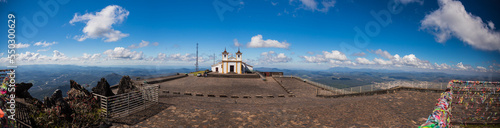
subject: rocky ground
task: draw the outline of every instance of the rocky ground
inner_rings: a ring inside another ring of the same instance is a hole
[[[332,98],[319,98],[314,96],[316,89],[312,86],[297,80],[289,79],[279,80],[279,82],[288,83],[284,86],[291,89],[298,97],[253,98],[230,98],[199,96],[193,96],[178,94],[168,94],[162,93],[160,96],[160,104],[145,110],[138,112],[127,117],[111,120],[114,122],[112,127],[416,127],[424,122],[432,111],[439,93],[430,93],[422,92],[404,91],[388,94],[358,97]],[[161,88],[163,90],[168,89],[167,86],[173,86],[164,84]],[[190,77],[178,79],[184,80],[195,79]]]

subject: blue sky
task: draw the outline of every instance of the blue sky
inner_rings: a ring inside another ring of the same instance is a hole
[[[139,1],[110,1],[42,0],[35,2],[5,0],[0,3],[1,15],[0,20],[7,21],[7,15],[11,13],[16,15],[16,37],[18,45],[17,65],[42,64],[111,65],[139,65],[192,66],[195,61],[195,47],[198,42],[202,59],[201,66],[209,67],[213,62],[213,53],[216,61],[221,59],[220,55],[224,48],[233,53],[240,47],[245,61],[255,67],[271,67],[295,69],[327,69],[332,67],[375,68],[426,71],[454,71],[499,72],[500,44],[500,33],[494,26],[500,22],[496,12],[500,12],[494,5],[499,5],[499,1],[489,0],[478,1],[470,0],[457,1],[453,0],[387,0],[383,1],[351,0],[344,1],[336,0],[285,0],[281,1],[267,0],[240,0],[160,1],[149,2]],[[0,52],[2,65],[7,65],[7,43],[0,46]],[[0,35],[7,35],[7,25],[0,25]],[[0,36],[0,40],[9,40],[4,36]],[[50,5],[47,12],[45,5]]]

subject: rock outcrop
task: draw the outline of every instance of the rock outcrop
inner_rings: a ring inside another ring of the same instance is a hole
[[[33,85],[32,83],[27,83],[21,82],[23,83],[19,83],[14,86],[16,86],[15,88],[16,94],[15,94],[17,98],[31,98],[29,99],[33,98],[28,91]]]
[[[63,117],[68,120],[71,120],[71,115],[73,112],[73,111],[70,106],[64,99],[62,95],[62,91],[58,89],[51,95],[53,96],[49,97],[45,97],[44,99],[44,103],[47,109],[48,108],[55,108],[60,109],[59,113],[60,117]]]
[[[100,95],[107,96],[111,96],[115,95],[112,91],[109,84],[106,80],[105,78],[101,78],[101,79],[98,83],[96,87],[92,88],[92,92]]]
[[[91,95],[89,91],[88,90],[84,88],[76,82],[74,80],[70,80],[70,88],[71,88],[67,93],[69,97],[78,98],[89,97]]]
[[[138,88],[134,86],[134,84],[129,76],[123,76],[120,81],[118,85],[118,90],[117,94],[129,93],[128,92],[139,90],[138,89]]]

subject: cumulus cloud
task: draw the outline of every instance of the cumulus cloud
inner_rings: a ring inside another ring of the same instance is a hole
[[[48,56],[42,55],[39,53],[33,53],[28,51],[28,52],[18,54],[16,58],[17,58],[18,61],[29,61],[27,62],[34,61],[45,60],[49,58]]]
[[[397,53],[392,60],[393,63],[397,66],[403,65],[418,68],[429,69],[433,69],[432,63],[431,65],[429,62],[430,61],[422,60],[418,58],[413,54],[406,55],[401,58],[400,57]]]
[[[140,48],[152,45],[154,46],[158,46],[159,44],[160,43],[156,42],[150,44],[150,43],[151,42],[147,41],[142,40],[138,45],[134,44],[131,45],[127,48],[133,49]]]
[[[472,67],[468,65],[465,65],[461,62],[457,63],[455,66],[460,70],[468,70],[472,69]]]
[[[355,59],[357,63],[358,62],[360,64],[374,64],[376,63],[365,58],[359,58],[359,57]]]
[[[394,63],[390,60],[384,60],[379,58],[375,58],[373,61],[378,64],[383,65],[391,65]]]
[[[168,56],[168,60],[177,61],[182,61],[191,62],[196,61],[196,56],[192,54],[187,53],[183,55],[179,53],[175,54],[172,54]],[[204,57],[199,57],[199,61],[198,59],[199,62],[203,62],[206,61],[202,58]]]
[[[51,42],[53,43],[44,41],[43,42],[39,41],[41,42],[37,42],[33,45],[36,46],[40,46],[45,47],[50,46],[58,43],[56,42]]]
[[[106,42],[112,42],[117,41],[122,38],[129,36],[129,34],[126,34],[112,28],[113,24],[118,24],[124,21],[127,16],[129,15],[129,11],[126,10],[120,6],[114,5],[109,5],[103,9],[99,12],[92,13],[88,13],[81,15],[75,14],[73,18],[69,23],[73,24],[77,22],[82,22],[87,25],[83,28],[84,35],[76,36],[78,41],[83,41],[89,38],[95,39],[96,38],[102,38]]]
[[[113,59],[126,59],[139,60],[143,59],[143,54],[142,50],[141,52],[132,51],[129,49],[128,49],[121,47],[115,47],[114,49],[110,49],[105,51],[103,54],[107,55],[108,58]]]
[[[284,63],[288,62],[292,60],[293,59],[288,57],[283,53],[276,53],[273,51],[268,51],[270,52],[265,52],[261,53],[260,57],[259,58],[259,62],[262,63]]]
[[[15,48],[19,48],[17,49],[22,48],[27,48],[31,45],[29,44],[17,43],[15,46]]]
[[[486,68],[481,66],[479,66],[475,67],[479,70],[478,71],[482,72],[486,72],[488,70]]]
[[[347,57],[341,52],[337,50],[332,50],[332,52],[324,51],[323,50],[323,55],[324,55],[326,59],[342,60],[347,60]]]
[[[164,53],[158,53],[157,57],[153,59],[156,60],[163,61],[167,60],[167,55]]]
[[[320,2],[318,2],[315,0],[300,0],[301,6],[300,4],[301,8],[302,8],[306,10],[317,11],[324,12],[324,13],[328,12],[330,8],[333,8],[336,2],[335,0],[324,0]],[[322,8],[319,6],[321,3]],[[290,0],[292,1],[294,0]]]
[[[95,61],[100,59],[101,58],[101,54],[97,53],[98,54],[90,54],[84,53],[82,57],[82,60]]]
[[[440,65],[436,63],[434,63],[434,67],[437,69],[451,69],[451,66],[450,66],[445,63],[440,64]]]
[[[379,49],[375,51],[371,51],[371,52],[376,54],[387,59],[393,59],[393,57],[389,52],[381,50],[382,49]]]
[[[314,56],[301,56],[301,58],[304,58],[306,62],[313,63],[319,63],[328,62],[328,60],[324,58],[325,57],[321,55],[318,55]]]
[[[480,17],[474,15],[466,11],[464,7],[460,1],[452,0],[439,0],[439,4],[440,8],[425,16],[425,17],[421,22],[421,29],[427,30],[435,36],[435,40],[440,43],[444,43],[453,36],[470,45],[475,48],[483,50],[487,50],[491,51],[496,50],[500,51],[500,33],[495,31],[494,30],[494,23],[491,22],[485,23],[483,21]]]
[[[356,63],[348,60],[349,61],[345,61],[333,60],[329,60],[329,62],[330,66],[334,67],[342,65],[354,65],[352,66],[358,65]]]
[[[325,51],[321,52],[324,54],[313,56],[300,56],[300,57],[305,59],[306,62],[312,63],[316,63],[331,62],[330,60],[344,61],[348,60],[346,56],[346,55],[341,52],[336,50],[332,50],[332,52]]]
[[[276,40],[266,39],[268,40],[263,40],[263,39],[262,35],[258,34],[260,35],[253,36],[251,39],[251,41],[247,43],[247,47],[252,48],[267,48],[271,47],[278,48],[284,48],[286,49],[291,45],[285,41],[281,42],[280,42]]]
[[[69,57],[65,56],[66,55],[62,53],[57,50],[55,50],[53,51],[53,55],[51,59],[51,60],[55,61],[62,60],[67,60],[68,58]]]

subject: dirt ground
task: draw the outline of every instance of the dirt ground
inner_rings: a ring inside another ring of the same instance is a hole
[[[133,114],[128,117],[114,120],[113,127],[399,127],[416,127],[424,122],[432,111],[437,100],[440,94],[423,92],[403,91],[387,94],[357,97],[333,98],[323,98],[315,97],[315,87],[298,80],[292,79],[277,79],[274,82],[282,82],[285,87],[297,95],[296,97],[232,98],[183,95],[184,94],[161,93],[160,98],[160,104],[149,109]],[[161,83],[161,90],[178,91],[195,91],[211,93],[242,94],[248,95],[274,93],[284,93],[283,89],[277,84],[264,84],[253,81],[253,84],[268,87],[261,87],[266,91],[259,91],[257,87],[247,88],[236,85],[237,83],[241,84],[243,80],[232,78],[200,79],[196,77],[188,77]],[[225,79],[232,79],[228,83],[224,83],[227,87],[210,88],[215,85],[210,84],[211,81],[219,82]],[[206,88],[197,83],[206,83]],[[181,82],[190,83],[185,85]],[[233,81],[240,81],[236,83]]]

